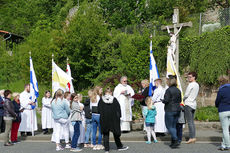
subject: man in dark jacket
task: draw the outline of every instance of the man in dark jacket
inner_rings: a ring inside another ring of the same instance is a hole
[[[100,117],[101,131],[103,135],[103,139],[105,150],[108,153],[110,148],[109,147],[109,133],[110,131],[113,132],[114,138],[117,148],[119,151],[128,149],[128,147],[124,147],[120,140],[121,132],[120,122],[121,112],[120,105],[116,98],[112,96],[112,93],[109,87],[106,91],[104,97],[103,95],[99,102],[98,106],[98,110],[100,114]]]

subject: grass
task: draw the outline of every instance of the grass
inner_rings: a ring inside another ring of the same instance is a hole
[[[20,93],[24,91],[24,86],[26,83],[30,83],[28,82],[24,82],[23,80],[19,80],[13,83],[7,84],[0,84],[0,89],[6,89],[4,90],[8,89],[12,91],[13,92],[15,92]],[[38,83],[39,92],[38,103],[38,108],[39,106],[41,109],[42,104],[42,99],[44,95],[45,91],[51,89],[51,87],[45,85],[39,84]]]
[[[202,121],[219,121],[219,116],[217,108],[213,106],[210,106],[206,107],[202,107],[197,109],[195,115],[195,120]]]

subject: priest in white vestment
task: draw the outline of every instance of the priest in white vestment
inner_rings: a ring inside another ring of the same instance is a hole
[[[32,131],[37,131],[37,125],[36,110],[34,109],[32,109],[32,105],[36,105],[36,103],[32,102],[30,99],[30,85],[29,84],[25,85],[24,91],[20,94],[20,99],[21,109],[25,110],[21,113],[21,121],[20,125],[19,130],[23,136],[24,132],[26,132],[28,136],[29,135],[32,135]]]
[[[127,78],[126,76],[122,76],[120,80],[120,84],[119,84],[115,87],[114,92],[113,94],[115,98],[117,98],[118,101],[120,105],[121,109],[121,131],[129,131],[131,130],[130,125],[131,120],[132,122],[132,105],[134,104],[134,100],[135,99],[131,98],[134,94],[134,89],[133,91],[132,87],[127,84]]]
[[[162,86],[162,81],[161,79],[157,79],[153,82],[155,82],[155,86],[157,87],[154,91],[153,95],[152,100],[154,103],[155,108],[156,106],[156,110],[157,114],[155,118],[155,124],[154,131],[157,133],[166,133],[167,131],[167,129],[165,123],[165,113],[164,108],[165,104],[163,103],[162,102],[163,97],[164,99],[165,90]]]

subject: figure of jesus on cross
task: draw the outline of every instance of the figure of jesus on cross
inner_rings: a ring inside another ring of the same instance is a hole
[[[168,26],[166,26],[168,33],[170,36],[170,38],[168,47],[168,51],[172,56],[174,61],[175,61],[175,57],[176,49],[177,45],[176,44],[178,35],[183,25],[182,23],[179,29],[175,34],[172,32],[170,32],[170,30]]]
[[[179,9],[177,8],[174,9],[173,20],[173,25],[163,26],[162,25],[161,30],[166,30],[167,28],[167,30],[170,35],[170,39],[168,47],[168,52],[171,53],[172,56],[176,66],[176,68],[179,72],[179,42],[178,36],[179,38],[179,32],[181,31],[182,27],[192,27],[192,23],[191,21],[189,22],[183,23],[179,23]],[[174,29],[174,32],[171,32],[170,29]]]

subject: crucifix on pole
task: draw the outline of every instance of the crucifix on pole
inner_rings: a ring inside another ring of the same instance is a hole
[[[179,9],[177,8],[174,9],[173,20],[173,25],[163,26],[161,26],[161,30],[167,30],[170,35],[170,43],[168,47],[171,47],[172,53],[175,57],[174,58],[176,59],[174,59],[177,71],[179,71],[179,41],[178,36],[179,38],[179,33],[182,27],[192,27],[192,22],[179,23]],[[170,32],[170,28],[171,30],[173,27],[174,31],[175,32]]]

